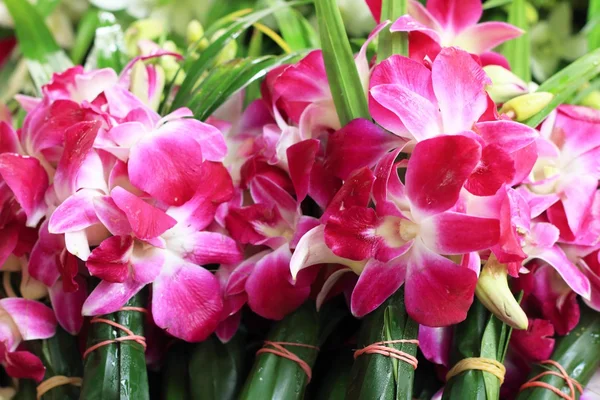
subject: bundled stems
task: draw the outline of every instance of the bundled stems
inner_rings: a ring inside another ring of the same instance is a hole
[[[412,399],[413,393],[414,367],[408,363],[384,355],[366,353],[356,358],[352,371],[346,398],[350,400],[389,399],[407,400]],[[375,311],[367,315],[364,320],[358,335],[358,348],[361,349],[378,342],[401,340],[416,340],[418,333],[418,324],[409,317],[406,311],[404,303],[404,291],[402,287]],[[387,347],[399,350],[412,356],[416,356],[417,348],[416,344],[408,343],[387,344]]]

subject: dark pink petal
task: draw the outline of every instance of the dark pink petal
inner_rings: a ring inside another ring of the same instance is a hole
[[[45,367],[39,358],[33,354],[27,351],[18,351],[16,352],[6,352],[4,363],[5,368],[8,375],[14,378],[31,379],[35,380],[37,382],[41,382],[45,374]]]
[[[63,199],[75,192],[77,176],[89,152],[92,151],[92,147],[101,125],[99,121],[88,121],[78,123],[68,128],[64,133],[64,151],[58,165],[54,179],[54,186],[58,196]]]
[[[18,244],[19,236],[18,229],[16,225],[10,225],[0,229],[0,265],[4,266],[5,263],[8,258],[14,251]]]
[[[327,166],[331,168],[336,176],[342,179],[347,179],[351,173],[363,167],[373,167],[381,157],[391,150],[399,147],[403,147],[405,141],[387,133],[382,129],[368,120],[362,119],[355,119],[347,125],[333,134],[329,136],[327,144]]]
[[[133,231],[125,213],[119,209],[113,199],[109,196],[95,196],[93,199],[93,206],[98,220],[108,229],[110,233],[116,236],[127,235]]]
[[[453,45],[464,49],[474,54],[482,54],[507,41],[522,35],[524,31],[514,26],[504,22],[492,21],[478,24],[469,27],[460,33],[453,41]]]
[[[256,263],[254,270],[246,282],[245,289],[248,296],[248,304],[252,310],[263,317],[276,320],[280,320],[286,315],[294,310],[302,304],[308,297],[310,293],[310,286],[292,285],[289,265],[290,265],[291,254],[288,246],[284,245],[273,252],[266,255]],[[272,290],[272,288],[277,288],[277,290]]]
[[[231,238],[220,233],[214,232],[195,232],[183,237],[177,238],[178,247],[173,247],[169,241],[167,246],[171,251],[175,251],[183,258],[197,265],[218,264],[227,264],[231,265],[236,264],[242,260],[243,256],[236,242]]]
[[[551,135],[550,139],[555,143],[560,144],[563,152],[574,158],[600,146],[600,136],[598,133],[598,127],[600,123],[600,111],[587,107],[568,105],[559,106],[556,117],[555,128]]]
[[[393,23],[390,29],[391,32],[419,32],[428,36],[433,40],[439,43],[442,41],[437,31],[421,23],[415,19],[411,16],[407,14],[400,17]]]
[[[380,159],[375,169],[376,179],[373,185],[373,197],[379,214],[384,215],[401,215],[400,209],[409,210],[410,206],[405,195],[405,188],[398,175],[395,161],[402,149],[398,149],[395,151],[387,154]]]
[[[32,300],[16,298],[5,298],[0,300],[0,308],[7,312],[13,320],[19,331],[23,340],[47,339],[55,335],[57,321],[52,310],[40,302]]]
[[[230,341],[235,335],[238,330],[241,320],[241,312],[239,312],[227,317],[225,320],[221,321],[215,332],[217,336],[222,343],[226,343]]]
[[[369,261],[362,272],[352,293],[351,302],[351,311],[353,315],[359,318],[369,313],[378,307],[401,286],[404,282],[407,270],[406,257],[400,257],[400,258],[384,263],[374,260]]]
[[[499,146],[494,144],[483,147],[480,161],[465,184],[465,188],[470,192],[478,196],[490,196],[496,193],[500,187],[510,183],[513,179],[515,172],[514,164],[512,158]]]
[[[375,178],[373,172],[367,167],[355,172],[355,173],[345,181],[343,185],[329,204],[322,217],[321,216],[321,221],[326,221],[332,215],[343,209],[354,206],[361,207],[366,207],[368,204],[371,196],[371,192]]]
[[[53,235],[48,232],[48,222],[47,220],[42,223],[39,232],[39,238],[33,248],[29,258],[28,269],[32,277],[50,287],[54,284],[60,275],[59,268],[59,255],[65,249],[65,244],[63,235]]]
[[[489,51],[481,54],[479,56],[482,66],[497,65],[502,67],[510,71],[510,66],[508,61],[505,56],[501,54],[496,52]]]
[[[131,279],[121,283],[114,283],[103,281],[96,287],[88,297],[82,307],[82,315],[89,316],[108,314],[116,311],[123,306],[130,299],[144,287],[146,283],[139,283]]]
[[[571,242],[576,239],[576,235],[572,231],[569,225],[567,217],[562,202],[556,202],[550,207],[546,211],[546,215],[548,219],[555,227],[559,229],[561,239],[567,242]]]
[[[381,15],[382,1],[383,0],[366,0],[366,2],[376,22],[380,22]]]
[[[551,337],[555,334],[553,326],[549,321],[540,319],[530,319],[527,331],[521,330],[514,330],[511,340],[511,344],[524,356],[529,360],[534,361],[538,361],[547,360],[551,355],[554,348],[555,340]]]
[[[294,249],[299,241],[303,235],[312,229],[320,225],[320,221],[316,218],[308,216],[302,215],[299,219],[296,225],[296,229],[294,231],[294,235],[290,241],[289,245],[291,249]]]
[[[427,5],[427,9],[431,14],[440,24],[444,30],[456,34],[471,26],[476,24],[482,16],[482,3],[478,0],[428,0]]]
[[[290,228],[281,215],[276,207],[266,207],[259,203],[238,209],[234,208],[230,209],[225,221],[227,229],[233,238],[243,244],[264,244],[270,238],[279,238],[276,248],[280,246],[282,242],[287,241],[284,235]]]
[[[515,185],[519,184],[525,180],[532,170],[538,157],[537,146],[535,142],[511,154],[514,162],[515,170],[515,174],[511,185]]]
[[[374,256],[376,252],[377,242],[382,239],[374,233],[377,227],[382,223],[372,208],[352,207],[343,210],[329,218],[325,227],[325,242],[330,249],[338,256],[358,261],[365,260]]]
[[[466,51],[451,47],[444,48],[436,58],[432,67],[433,88],[439,103],[445,133],[455,133],[472,129],[473,125],[487,109],[488,97],[484,87],[492,82],[481,67]],[[451,0],[452,3],[459,0]],[[479,5],[479,1],[475,0]]]
[[[454,212],[445,212],[426,219],[421,222],[419,235],[427,247],[434,252],[447,255],[468,253],[474,251],[484,250],[493,246],[498,242],[500,231],[500,224],[498,220],[494,219],[482,218]]]
[[[466,317],[467,312],[472,303],[477,279],[476,273],[470,269],[457,265],[450,260],[428,250],[421,245],[415,245],[408,254],[409,258],[406,279],[405,300],[408,313],[416,321],[421,324],[434,327],[451,325],[463,321]]]
[[[157,208],[152,206],[133,194],[120,187],[116,187],[111,191],[111,196],[115,203],[125,214],[136,236],[141,239],[149,239],[156,238],[169,229],[176,225],[177,221],[162,211]]]
[[[317,159],[314,164],[311,171],[309,189],[309,196],[318,204],[320,208],[325,209],[332,200],[342,185],[342,181],[338,178],[334,176],[333,172],[327,168],[324,162]]]
[[[158,277],[153,284],[152,314],[156,324],[170,334],[178,338],[191,342],[198,342],[204,340],[216,329],[219,324],[223,308],[223,301],[221,296],[219,283],[213,274],[201,267],[188,263],[180,263],[168,266]]]
[[[525,125],[512,121],[502,120],[497,121],[481,122],[475,124],[475,131],[480,134],[487,144],[494,144],[500,146],[506,153],[511,153],[527,146],[534,142],[539,135],[536,130]]]
[[[177,135],[170,132],[166,134],[156,134],[148,135],[131,148],[128,166],[129,176],[133,185],[167,204],[179,206],[192,198],[199,186],[202,173],[202,147],[193,137],[190,133]]]
[[[62,251],[60,255],[60,260],[58,264],[60,275],[62,279],[63,290],[67,292],[74,292],[78,290],[78,284],[75,278],[77,276],[79,269],[78,261],[77,257],[69,252],[67,248]]]
[[[468,137],[460,135],[453,136],[440,136],[420,142],[416,145],[409,161],[406,176],[406,193],[413,206],[422,214],[434,214],[442,212],[450,208],[456,204],[463,185],[479,161],[481,154],[481,147],[476,141]]]
[[[55,209],[50,218],[48,228],[50,233],[55,234],[80,231],[100,222],[98,218],[94,207],[93,198],[98,193],[90,190],[81,190],[70,196],[61,204]]]
[[[419,347],[426,359],[436,364],[440,364],[449,367],[449,362],[453,333],[452,328],[448,327],[429,327],[423,325],[419,327],[418,341],[419,339]]]
[[[289,147],[286,152],[290,174],[296,194],[297,199],[300,203],[307,196],[309,189],[310,175],[319,147],[319,141],[315,139],[308,139],[295,144]]]
[[[86,266],[92,276],[95,276],[103,280],[114,283],[118,282],[122,283],[126,280],[129,274],[129,262],[131,253],[133,249],[133,238],[130,236],[114,236],[106,239],[96,248],[92,251],[86,262]]]
[[[35,227],[44,215],[47,207],[44,200],[44,195],[49,182],[47,173],[36,158],[10,153],[4,153],[0,155],[0,174],[6,183],[10,188],[27,216],[27,226]]]
[[[21,148],[17,134],[13,128],[5,121],[0,121],[0,154],[5,153],[12,153],[23,154]]]
[[[258,176],[250,183],[250,192],[255,203],[264,205],[268,207],[277,208],[280,213],[286,222],[291,225],[294,224],[298,214],[298,206],[296,200],[286,191],[268,178],[262,176]]]
[[[85,280],[78,275],[75,279],[78,285],[78,290],[70,293],[64,291],[62,282],[58,281],[49,289],[50,300],[57,320],[61,327],[72,335],[77,335],[81,329],[83,322],[82,308],[88,294]]]
[[[562,189],[560,195],[564,209],[570,229],[576,236],[582,228],[582,224],[585,219],[586,215],[591,207],[598,184],[598,179],[592,176],[584,176],[578,175],[576,180],[568,183]],[[549,215],[551,223],[553,221],[551,215]]]

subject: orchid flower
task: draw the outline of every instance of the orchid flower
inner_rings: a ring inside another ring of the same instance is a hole
[[[430,326],[445,326],[463,320],[472,301],[479,266],[470,261],[469,254],[495,245],[500,237],[498,220],[476,217],[452,211],[458,200],[462,187],[477,164],[482,149],[477,141],[462,135],[436,137],[419,142],[415,147],[407,166],[405,186],[398,178],[394,161],[399,151],[390,153],[381,160],[376,169],[377,179],[364,173],[364,186],[368,188],[374,183],[373,192],[377,207],[375,211],[366,207],[367,203],[353,206],[347,204],[338,212],[332,214],[324,225],[314,228],[302,237],[292,258],[291,267],[293,277],[302,269],[315,264],[329,262],[345,264],[360,276],[352,295],[351,308],[354,315],[362,316],[374,310],[404,283],[407,311],[417,322]],[[462,255],[464,265],[458,265],[444,255]],[[323,242],[330,251],[314,254],[323,248]]]
[[[441,49],[445,47],[456,46],[481,57],[484,64],[496,64],[508,67],[508,63],[501,55],[489,51],[504,42],[519,36],[524,32],[520,29],[507,23],[495,21],[478,23],[482,15],[483,11],[481,0],[428,0],[425,8],[416,0],[408,0],[408,14],[401,17],[392,24],[391,32],[410,32],[409,45],[410,57],[420,61],[428,57],[432,60],[436,58]],[[380,19],[382,0],[366,0],[376,20]]]
[[[15,378],[24,378],[33,379],[40,382],[45,374],[45,368],[37,356],[29,352],[17,349],[22,341],[45,339],[54,336],[56,329],[56,321],[53,311],[45,305],[36,301],[17,298],[5,298],[0,300],[0,344],[0,362],[8,374]]]

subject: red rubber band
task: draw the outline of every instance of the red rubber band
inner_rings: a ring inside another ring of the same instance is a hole
[[[147,346],[145,336],[137,335],[128,328],[116,322],[97,316],[90,321],[90,323],[104,323],[121,330],[127,334],[127,336],[120,337],[113,339],[109,339],[90,346],[83,354],[83,360],[92,352],[101,347],[111,344],[127,341],[134,341],[142,346],[145,352]],[[116,312],[125,311],[133,311],[147,313],[146,309],[139,307],[127,307],[123,307]]]
[[[520,392],[529,388],[533,388],[537,387],[546,389],[551,391],[564,400],[576,400],[576,389],[580,395],[583,393],[583,389],[580,383],[579,383],[574,379],[570,377],[566,371],[560,364],[553,360],[547,360],[539,363],[540,364],[548,364],[553,366],[560,371],[558,372],[551,370],[545,371],[532,378],[520,387],[519,392]],[[539,379],[547,375],[551,375],[563,378],[567,384],[570,392],[569,396],[557,388],[545,382],[540,382]]]
[[[418,362],[417,358],[407,353],[385,345],[391,344],[406,343],[419,345],[419,340],[391,340],[389,341],[382,341],[371,344],[362,349],[356,350],[354,354],[354,359],[364,354],[377,354],[396,359],[405,362],[417,370]]]
[[[319,351],[318,347],[302,343],[282,342],[264,341],[264,347],[258,350],[256,355],[259,355],[265,353],[275,354],[276,355],[287,359],[297,363],[300,367],[306,374],[308,378],[309,383],[312,377],[312,373],[311,368],[306,361],[302,360],[299,356],[285,348],[284,346],[291,346],[309,348],[314,350]],[[271,346],[273,348],[268,348],[267,346]]]

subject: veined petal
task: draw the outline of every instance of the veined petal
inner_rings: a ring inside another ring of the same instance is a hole
[[[478,276],[471,269],[459,266],[448,259],[430,251],[420,244],[415,244],[409,255],[409,263],[406,278],[405,300],[408,313],[416,321],[421,324],[434,327],[451,325],[463,321],[466,317],[467,312],[472,303]]]
[[[475,124],[475,131],[480,134],[486,143],[498,145],[507,153],[511,153],[534,143],[539,134],[536,130],[523,124],[512,121],[502,120],[494,121],[480,122]]]
[[[27,226],[31,227],[35,227],[43,217],[46,211],[47,206],[44,200],[44,195],[49,182],[47,173],[36,158],[10,153],[4,153],[0,155],[0,174],[15,196],[15,197],[27,215]]]
[[[452,45],[462,48],[471,53],[480,55],[509,40],[521,36],[524,31],[506,22],[491,21],[473,25],[464,30],[456,37],[452,41]]]
[[[191,342],[198,342],[207,338],[218,326],[222,315],[223,303],[218,280],[208,271],[193,264],[183,262],[174,262],[166,267],[153,283],[152,315],[156,324],[173,336]]]
[[[81,190],[68,197],[63,203],[58,206],[52,214],[49,221],[48,229],[50,233],[55,234],[70,232],[80,231],[100,222],[96,214],[94,206],[93,198],[98,192],[91,190]]]
[[[72,335],[77,335],[81,329],[83,324],[82,307],[88,295],[86,281],[78,275],[75,279],[79,287],[75,292],[64,292],[62,282],[58,281],[49,289],[50,298],[56,318],[61,327]]]
[[[484,250],[493,246],[498,242],[500,231],[500,224],[498,220],[494,219],[482,218],[454,212],[444,212],[423,220],[420,225],[420,237],[429,249],[439,254],[451,255],[454,254],[463,254],[475,251]]]
[[[159,136],[177,138],[187,137],[192,138],[199,144],[202,150],[202,159],[210,161],[223,161],[227,152],[227,147],[223,135],[216,127],[191,118],[179,119],[170,121],[161,126],[154,134]]]
[[[188,234],[179,236],[167,241],[167,247],[178,254],[184,259],[198,265],[217,264],[225,264],[232,265],[236,264],[242,260],[243,256],[237,244],[233,239],[220,233],[214,232],[195,232]]]
[[[136,236],[141,239],[149,239],[156,238],[169,229],[176,225],[177,221],[162,211],[157,208],[152,206],[141,199],[120,187],[116,187],[111,191],[111,196],[115,203],[125,214]]]
[[[433,89],[438,100],[443,122],[443,133],[456,133],[472,129],[474,124],[487,109],[488,102],[485,87],[492,83],[481,66],[466,51],[452,47],[443,49],[433,62],[432,73]],[[479,4],[479,0],[474,0]]]
[[[369,313],[378,307],[401,286],[404,282],[407,270],[407,262],[406,257],[400,257],[385,263],[373,259],[368,262],[362,272],[352,293],[351,300],[351,311],[353,315],[359,318]]]
[[[114,283],[103,281],[96,287],[88,297],[82,307],[82,314],[85,316],[90,316],[113,313],[123,306],[137,293],[146,285],[144,283],[140,283],[131,279],[121,283]]]
[[[406,176],[406,193],[413,207],[419,214],[428,215],[439,213],[449,209],[456,204],[461,190],[465,182],[481,158],[481,146],[474,140],[468,137],[460,135],[452,136],[440,136],[420,142],[416,145],[408,164]]]
[[[133,231],[125,213],[119,209],[113,199],[109,196],[95,196],[93,199],[93,206],[98,219],[108,230],[111,234],[116,236],[127,235]]]
[[[5,298],[0,300],[0,308],[9,314],[16,325],[20,333],[23,340],[27,340],[46,339],[54,336],[56,329],[56,319],[52,310],[40,302],[36,301],[19,298]]]

